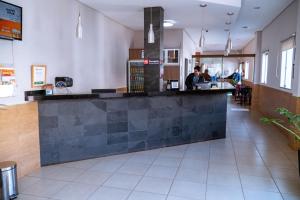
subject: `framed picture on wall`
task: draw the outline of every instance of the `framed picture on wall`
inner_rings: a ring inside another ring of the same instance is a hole
[[[45,85],[46,85],[46,65],[32,65],[31,68],[31,76],[32,84],[32,88],[41,87]]]

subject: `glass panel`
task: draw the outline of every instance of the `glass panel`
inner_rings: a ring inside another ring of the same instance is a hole
[[[222,75],[222,58],[202,58],[200,61],[202,69],[201,69],[203,73],[206,70],[208,70],[208,74],[211,76],[218,76],[218,77]]]
[[[262,59],[262,63],[261,78],[261,83],[265,83],[265,79],[266,73],[265,75],[266,69],[265,70],[266,66],[266,54],[263,54]]]
[[[285,51],[283,51],[281,57],[281,68],[280,83],[280,87],[285,87],[286,70],[286,58],[287,52]]]
[[[167,54],[168,56],[167,60],[168,58],[168,63],[178,63],[179,62],[178,59],[179,59],[178,56],[178,50],[168,50]]]
[[[266,57],[265,60],[265,72],[264,83],[267,83],[268,69],[268,54],[266,54],[265,57]]]
[[[249,62],[246,62],[245,65],[245,79],[249,79]]]
[[[286,73],[286,77],[285,84],[287,89],[291,89],[292,79],[292,75],[293,61],[294,53],[293,49],[289,49],[287,52],[287,58]]]

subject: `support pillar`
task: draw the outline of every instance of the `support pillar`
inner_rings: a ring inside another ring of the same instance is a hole
[[[144,56],[146,60],[149,60],[149,63],[144,65],[144,86],[145,92],[158,92],[163,90],[163,66],[162,62],[163,58],[163,37],[164,29],[163,25],[164,19],[164,9],[161,7],[154,7],[150,8],[144,8]],[[155,42],[151,44],[148,43],[148,34],[151,21],[153,25],[153,28],[155,36]],[[153,19],[151,20],[151,14]],[[152,14],[151,13],[152,10]]]

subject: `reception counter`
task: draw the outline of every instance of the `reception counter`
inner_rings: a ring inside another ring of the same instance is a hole
[[[233,87],[229,85],[225,84],[216,89],[211,89],[191,91],[183,91],[148,93],[102,94],[72,95],[37,96],[39,108],[39,125],[41,160],[41,165],[47,165],[61,163],[117,154],[140,151],[164,147],[223,138],[226,138],[226,127],[227,93],[232,91]]]

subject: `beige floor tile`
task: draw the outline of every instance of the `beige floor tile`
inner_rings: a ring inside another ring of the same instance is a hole
[[[150,177],[144,177],[139,183],[136,187],[135,190],[137,191],[153,193],[165,195],[167,195],[170,189],[172,183],[172,179],[166,179]]]
[[[181,166],[180,167],[184,169],[203,170],[208,170],[208,165],[209,161],[194,159],[188,158],[184,158],[181,163]]]
[[[205,184],[207,180],[207,170],[198,170],[186,169],[180,168],[177,173],[176,177],[175,178],[176,181],[181,181],[196,182]]]
[[[97,186],[101,186],[111,175],[112,177],[112,173],[108,172],[94,171],[86,171],[74,180],[74,182],[85,184],[95,185]]]
[[[180,158],[176,158],[164,157],[160,156],[154,161],[153,165],[165,166],[170,167],[179,167],[182,159]]]
[[[209,169],[208,169],[210,173],[217,173],[234,174],[238,174],[238,170],[236,165],[233,165],[221,163],[214,162],[216,163],[210,163],[209,165]]]
[[[277,187],[272,178],[259,177],[251,176],[243,176],[245,175],[241,176],[242,187],[247,190],[257,190],[269,192],[279,192]]]
[[[162,195],[158,194],[150,193],[135,191],[129,196],[128,200],[164,200],[166,199],[166,195]]]
[[[56,194],[61,190],[68,184],[70,184],[69,182],[65,182],[52,180],[43,179],[39,181],[30,186],[22,191],[24,195],[25,194],[32,195],[42,197],[52,197]]]
[[[128,162],[126,163],[119,169],[118,168],[118,173],[124,173],[138,175],[144,175],[148,169],[149,169],[150,165],[141,163],[135,163]]]
[[[64,200],[86,200],[90,196],[96,191],[98,187],[93,185],[82,184],[76,183],[73,183],[66,185],[64,188],[54,195],[53,199]]]
[[[238,187],[232,187],[216,185],[207,185],[206,200],[244,200],[242,189]]]
[[[275,179],[275,181],[278,187],[280,192],[282,193],[298,196],[300,196],[300,183],[299,181],[287,180],[279,179]]]
[[[96,192],[92,194],[92,196],[87,200],[126,200],[129,195],[132,192],[129,190],[121,189],[105,187],[100,187]]]
[[[174,181],[174,182],[171,188],[169,195],[178,197],[187,198],[189,199],[190,198],[194,200],[204,200],[205,198],[206,185],[204,184],[191,182],[181,181]]]
[[[30,195],[20,194],[19,193],[17,200],[48,200],[48,198],[38,197]]]
[[[270,192],[261,191],[251,190],[244,190],[245,200],[283,200],[283,199],[280,193]]]
[[[266,167],[262,166],[251,166],[243,165],[239,165],[238,167],[240,175],[250,176],[254,176],[261,177],[271,178],[271,176],[268,169]]]
[[[150,167],[146,173],[145,176],[152,177],[163,178],[174,179],[175,176],[177,172],[178,168],[176,167],[172,167],[158,166],[154,165]]]
[[[226,174],[220,173],[210,172],[208,173],[208,177],[207,184],[210,185],[214,185],[229,186],[239,188],[241,188],[241,184],[240,179],[238,174]]]
[[[103,186],[107,187],[111,187],[125,189],[133,190],[140,180],[141,180],[142,176],[133,175],[127,174],[116,173],[106,181],[103,185]]]

